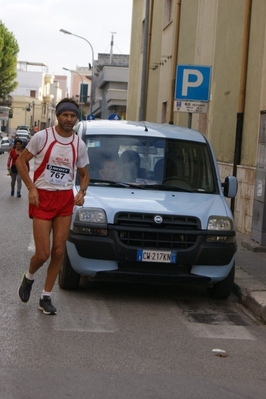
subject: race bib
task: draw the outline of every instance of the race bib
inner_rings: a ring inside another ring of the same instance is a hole
[[[67,185],[69,178],[70,173],[70,169],[68,168],[63,167],[55,165],[48,164],[46,165],[45,174],[45,179],[47,183],[56,185],[65,186]]]

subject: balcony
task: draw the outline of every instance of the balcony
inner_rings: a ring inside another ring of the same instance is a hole
[[[55,95],[50,94],[48,95],[44,95],[43,98],[44,103],[49,104],[51,104],[53,102],[54,96]]]
[[[48,83],[53,84],[54,82],[54,80],[55,76],[53,75],[46,74],[45,77],[45,84],[50,84]]]

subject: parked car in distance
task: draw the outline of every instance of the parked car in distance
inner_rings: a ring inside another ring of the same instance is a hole
[[[30,139],[30,137],[29,133],[24,130],[17,130],[15,136],[17,137],[21,137],[19,138],[23,137],[27,139]]]
[[[29,134],[30,132],[30,130],[28,125],[21,125],[17,126],[17,127],[16,131],[20,130],[24,130],[28,132]]]
[[[226,299],[233,289],[235,269],[236,235],[233,217],[225,197],[233,198],[237,191],[237,179],[233,176],[229,176],[221,183],[218,167],[213,150],[207,138],[196,130],[171,125],[140,122],[98,120],[79,122],[76,132],[86,145],[90,161],[89,166],[90,182],[82,207],[75,206],[65,253],[58,281],[62,289],[78,289],[80,276],[88,276],[91,280],[133,282],[165,283],[170,284],[200,282],[205,285],[210,295],[215,298]],[[77,175],[74,190],[75,195],[81,188]]]
[[[0,154],[3,154],[5,152],[9,152],[10,146],[10,142],[11,142],[9,138],[7,137],[5,137],[1,139],[0,150]]]

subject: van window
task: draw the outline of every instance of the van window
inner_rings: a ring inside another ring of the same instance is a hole
[[[102,135],[90,135],[86,137],[86,144],[90,161],[89,170],[91,180],[91,184],[98,184],[104,181],[125,182],[137,184],[143,184],[155,187],[159,185],[170,186],[181,188],[204,193],[214,193],[218,192],[216,183],[214,177],[214,167],[207,144],[182,140],[178,140],[153,137]]]

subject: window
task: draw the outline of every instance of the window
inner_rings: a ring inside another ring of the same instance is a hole
[[[164,13],[163,24],[163,28],[164,28],[171,22],[172,18],[172,7],[173,3],[172,0],[164,0]]]
[[[145,18],[142,23],[142,31],[141,46],[141,52],[143,52],[144,48],[144,44],[145,28]]]
[[[162,105],[162,110],[161,123],[166,123],[166,119],[167,107],[167,102],[163,102]]]
[[[149,136],[122,136],[87,135],[86,141],[90,162],[88,167],[91,179],[91,184],[105,184],[109,181],[131,182],[153,186],[160,184],[170,186],[174,189],[192,191],[208,194],[217,192],[217,188],[214,177],[215,173],[210,152],[207,145],[197,142],[173,139],[165,139]]]
[[[83,103],[87,103],[88,93],[88,84],[81,84],[80,87],[80,102]]]

